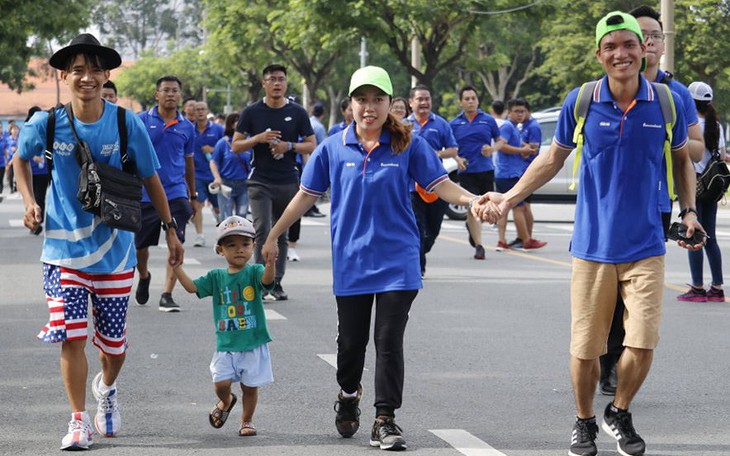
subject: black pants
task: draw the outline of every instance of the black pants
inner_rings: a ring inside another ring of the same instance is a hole
[[[404,378],[404,366],[403,343],[405,330],[411,305],[419,290],[409,290],[352,296],[337,296],[338,327],[337,344],[338,348],[337,359],[337,380],[342,390],[348,393],[356,391],[361,382],[369,336],[372,309],[374,299],[376,311],[374,330],[374,339],[376,354],[375,379],[375,405],[377,415],[394,416],[394,410],[401,407]]]
[[[445,213],[448,205],[445,200],[439,199],[432,203],[427,203],[423,201],[417,192],[411,192],[411,196],[412,206],[419,231],[420,237],[420,258],[421,272],[425,271],[426,261],[426,255],[432,248],[439,234]]]

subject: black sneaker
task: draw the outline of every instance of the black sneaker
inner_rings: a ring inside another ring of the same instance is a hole
[[[475,251],[473,258],[477,260],[484,260],[485,258],[485,250],[483,246],[481,245],[477,245]]]
[[[571,437],[571,443],[569,451],[570,456],[597,456],[597,448],[595,441],[598,431],[598,427],[595,418],[584,420],[578,419],[574,424]]]
[[[335,423],[337,430],[342,437],[349,438],[353,436],[359,429],[359,418],[360,414],[359,403],[362,397],[362,388],[360,384],[357,390],[357,396],[352,398],[343,397],[342,392],[339,393],[337,400],[334,405],[334,409],[336,413]]]
[[[399,426],[395,424],[393,417],[383,416],[378,416],[375,421],[371,433],[370,446],[379,447],[383,450],[396,451],[401,451],[407,449],[405,440],[402,436],[402,430]]]
[[[644,441],[635,431],[632,421],[632,416],[630,412],[618,409],[612,410],[612,403],[608,403],[603,418],[602,429],[617,440],[617,451],[624,456],[640,456],[644,455],[646,446]]]
[[[159,311],[166,312],[180,312],[180,307],[173,299],[171,293],[163,293],[160,299],[159,306]]]
[[[516,238],[508,244],[509,248],[514,249],[522,249],[523,247],[523,242],[520,238]]]
[[[144,305],[148,302],[149,298],[149,288],[151,281],[151,274],[149,271],[147,278],[141,278],[139,279],[135,295],[136,302],[140,305]]]
[[[288,300],[288,296],[284,290],[283,289],[280,283],[277,282],[274,286],[274,288],[269,292],[269,296],[270,296],[276,301],[281,301]]]

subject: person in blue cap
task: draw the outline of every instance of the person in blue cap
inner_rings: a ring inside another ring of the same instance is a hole
[[[596,86],[582,133],[584,139],[573,237],[571,243],[573,266],[571,289],[571,351],[570,369],[578,417],[572,429],[569,456],[596,456],[596,439],[598,431],[593,403],[600,372],[598,358],[604,354],[618,293],[624,298],[626,335],[623,342],[626,348],[617,364],[618,382],[615,397],[604,410],[602,427],[617,443],[619,454],[637,456],[645,454],[646,444],[634,428],[629,407],[648,374],[658,341],[663,299],[665,242],[660,206],[660,184],[667,178],[664,166],[667,133],[659,100],[659,90],[671,97],[677,107],[668,160],[679,195],[680,215],[690,237],[701,228],[695,208],[695,173],[687,149],[687,125],[680,97],[663,85],[653,86],[641,73],[645,65],[646,47],[639,22],[630,14],[614,11],[601,18],[596,27],[596,57],[606,73]],[[578,124],[574,112],[579,89],[574,89],[564,100],[553,143],[547,152],[538,156],[515,186],[505,194],[486,194],[482,201],[490,201],[482,217],[492,222],[557,174],[576,145],[574,133]],[[679,245],[690,250],[702,249],[702,244],[691,245],[679,240]]]
[[[279,255],[276,239],[329,188],[331,192],[331,225],[334,289],[338,313],[337,346],[337,380],[341,388],[335,404],[337,430],[344,437],[352,437],[359,428],[360,402],[363,390],[361,382],[369,336],[372,309],[375,302],[375,322],[374,337],[376,349],[375,384],[375,421],[371,430],[370,445],[386,450],[402,450],[407,447],[401,429],[395,422],[395,410],[401,407],[404,377],[403,339],[411,305],[422,285],[420,270],[420,241],[409,193],[409,183],[412,179],[450,203],[471,206],[479,198],[453,183],[427,141],[411,132],[410,127],[389,112],[393,91],[389,75],[382,67],[370,66],[358,69],[352,76],[348,91],[355,120],[341,132],[329,137],[316,148],[303,172],[300,189],[269,234],[262,251],[264,257],[271,258]]]

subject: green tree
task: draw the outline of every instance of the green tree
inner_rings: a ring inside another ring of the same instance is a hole
[[[31,88],[25,81],[29,59],[35,55],[49,56],[50,40],[57,40],[61,43],[67,43],[79,30],[88,25],[91,0],[56,0],[53,6],[56,11],[63,11],[63,14],[49,14],[48,2],[44,0],[34,0],[14,1],[2,0],[0,4],[0,13],[4,22],[0,29],[0,80],[19,92]]]
[[[97,25],[104,36],[108,37],[107,44],[115,48],[122,54],[137,59],[146,51],[161,53],[169,52],[186,47],[194,47],[202,44],[202,35],[200,27],[201,15],[200,0],[99,0],[93,10],[93,22]]]

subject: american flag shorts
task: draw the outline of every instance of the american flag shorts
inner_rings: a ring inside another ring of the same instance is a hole
[[[119,273],[107,274],[92,274],[63,267],[43,263],[44,289],[50,313],[49,320],[37,337],[44,342],[56,342],[88,339],[88,302],[91,297],[95,332],[92,341],[102,352],[111,355],[122,355],[127,349],[126,332],[126,316],[134,275],[134,268]]]

